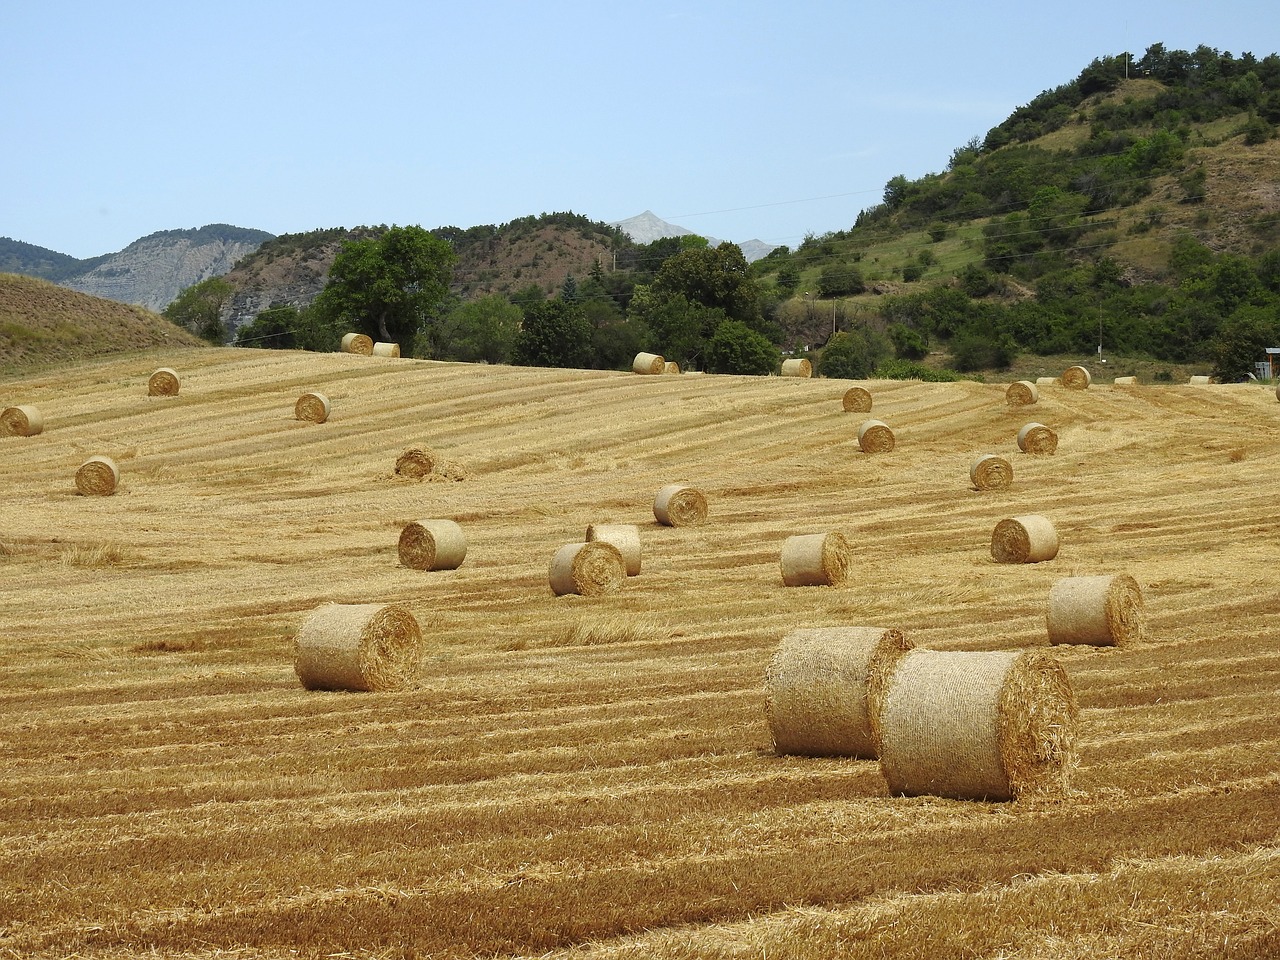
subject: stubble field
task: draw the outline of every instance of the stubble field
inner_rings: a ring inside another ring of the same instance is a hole
[[[1002,384],[871,383],[875,416],[894,428],[897,449],[872,457],[857,450],[858,415],[841,410],[846,381],[616,374],[229,349],[168,352],[91,363],[0,382],[0,407],[34,403],[46,417],[43,435],[0,439],[0,957],[182,957],[920,958],[1265,957],[1280,955],[1280,577],[1280,402],[1259,386],[1042,387],[1038,405],[1008,408]],[[763,671],[783,635],[801,626],[866,625],[901,628],[918,646],[961,651],[1047,647],[1044,613],[1049,587],[1064,575],[1129,572],[1145,590],[1149,639],[1127,649],[1054,648],[1081,705],[1078,764],[1067,799],[990,803],[890,796],[875,762],[773,756],[762,709]],[[328,602],[407,604],[428,638],[424,678],[414,690],[377,694],[305,692],[292,671],[292,637],[309,610]],[[643,572],[608,597],[553,597],[546,572],[555,549],[601,522],[641,524]],[[855,546],[855,576],[842,588],[784,588],[778,558],[789,534],[842,531]],[[451,517],[468,533],[468,558],[457,571],[420,572],[398,565],[396,539],[408,521]],[[1018,567],[993,563],[987,547],[998,520],[1027,512],[1050,516],[1063,542],[1055,561]],[[653,521],[654,492],[677,480],[699,487],[710,503],[705,526],[667,529]],[[122,472],[115,497],[77,496],[74,471],[92,454],[113,456]],[[1015,470],[1011,489],[979,493],[969,486],[968,465],[982,452],[1006,456]],[[397,455],[425,445],[446,461],[441,475],[417,482],[393,475]],[[1031,419],[1059,432],[1056,457],[1021,455],[1014,436]],[[333,402],[327,424],[295,421],[294,400],[316,389]],[[147,397],[147,376],[161,365],[181,372],[178,397]]]

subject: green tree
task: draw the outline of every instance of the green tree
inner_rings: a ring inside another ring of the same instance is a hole
[[[219,276],[209,278],[185,289],[162,312],[167,319],[212,343],[220,345],[226,340],[226,330],[221,318],[222,308],[234,292],[234,287],[224,278]]]
[[[592,328],[578,304],[556,299],[533,302],[523,306],[523,325],[516,343],[515,362],[527,366],[584,368],[588,366],[591,352]]]
[[[819,294],[824,297],[852,296],[865,292],[866,284],[860,269],[852,263],[842,263],[826,266],[822,270],[817,283]]]
[[[277,306],[260,312],[253,321],[240,327],[236,337],[236,346],[270,349],[292,349],[296,347],[295,330],[299,325],[299,310],[292,306]]]
[[[818,373],[825,377],[848,379],[866,379],[892,353],[888,338],[865,327],[858,327],[850,331],[837,333],[830,338],[822,351],[818,366]]]
[[[765,337],[739,321],[729,319],[721,322],[716,328],[708,344],[708,368],[715,373],[755,375],[766,375],[772,372],[779,366],[781,358],[780,351]]]
[[[420,226],[392,227],[377,236],[346,242],[333,262],[327,284],[317,299],[320,309],[334,320],[378,340],[398,342],[404,355],[416,355],[421,333],[429,334],[428,328],[446,298],[456,257],[449,243],[432,235]]]
[[[1254,363],[1263,360],[1265,348],[1280,345],[1280,323],[1273,308],[1247,306],[1239,309],[1223,322],[1209,344],[1209,351],[1213,364],[1213,375],[1221,382],[1241,381],[1254,372]]]
[[[522,310],[502,296],[492,295],[457,304],[445,314],[438,327],[437,348],[439,358],[467,362],[510,363],[513,359],[523,317]]]
[[[658,271],[653,284],[655,294],[683,297],[689,301],[706,307],[722,309],[727,317],[752,325],[760,319],[759,291],[739,246],[726,242],[713,249],[705,247],[686,249],[666,260]]]

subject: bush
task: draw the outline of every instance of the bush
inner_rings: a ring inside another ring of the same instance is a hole
[[[708,345],[708,368],[715,373],[766,375],[775,371],[779,366],[781,357],[780,352],[766,337],[752,330],[740,321],[726,320],[718,325]]]
[[[973,331],[966,331],[953,338],[951,345],[951,350],[954,368],[961,371],[973,371],[985,369],[1006,369],[1011,365],[1017,354],[1016,345],[1009,335],[995,336]]]
[[[900,359],[893,359],[880,364],[875,370],[875,377],[883,379],[906,380],[920,380],[926,382],[954,382],[966,379],[952,370],[941,370],[925,366],[919,363]]]
[[[928,348],[925,338],[916,330],[901,324],[894,324],[889,327],[888,334],[893,345],[896,358],[916,361],[921,360],[928,354]]]
[[[852,331],[838,333],[832,336],[822,351],[818,369],[820,376],[847,379],[867,379],[881,361],[887,358],[890,351],[890,344],[884,336],[864,328],[859,328]]]

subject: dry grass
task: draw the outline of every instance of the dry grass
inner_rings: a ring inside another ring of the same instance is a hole
[[[361,356],[191,349],[45,371],[0,385],[0,406],[31,401],[48,417],[39,441],[0,437],[5,587],[0,606],[0,957],[700,957],[1270,957],[1277,952],[1280,660],[1267,612],[1280,608],[1274,564],[1280,408],[1271,392],[1243,387],[1045,390],[1036,409],[1060,436],[1055,458],[1019,458],[1017,485],[991,500],[954,481],[980,451],[1011,455],[1025,414],[1007,406],[1001,384],[874,383],[877,410],[909,439],[889,457],[867,457],[821,379],[675,377],[428,363],[370,364]],[[1071,794],[1000,804],[890,797],[875,762],[772,756],[763,709],[763,671],[782,636],[795,628],[875,623],[937,650],[1047,649],[1044,600],[1057,578],[1123,570],[1143,583],[1149,639],[1126,649],[1055,648],[1081,706]],[[428,651],[415,689],[375,694],[308,692],[297,683],[289,644],[304,617],[323,602],[404,603],[419,620]],[[547,587],[547,558],[601,516],[641,526],[645,570],[614,595],[554,597]],[[778,549],[792,529],[843,530],[856,546],[854,586],[796,593],[778,580]],[[426,578],[397,564],[397,533],[416,516],[452,516],[468,529],[468,562]],[[990,560],[991,529],[1003,516],[1050,514],[1063,542],[1054,561],[1006,566]],[[131,451],[128,496],[76,498],[67,472],[93,451]],[[653,520],[653,492],[674,476],[697,486],[715,504],[704,525],[673,530]],[[404,448],[425,443],[467,469],[463,483],[396,483],[389,466]],[[343,413],[320,430],[291,418],[290,403],[306,389],[321,389]],[[184,372],[182,395],[157,405],[139,388],[160,361]],[[63,552],[126,543],[123,563],[64,563]]]

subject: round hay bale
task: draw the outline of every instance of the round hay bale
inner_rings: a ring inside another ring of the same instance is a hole
[[[1055,385],[1059,383],[1058,378],[1045,376],[1047,377],[1038,377],[1034,383],[1038,386]]]
[[[674,361],[665,361],[663,370],[662,371],[663,374],[679,374],[681,371],[678,363]]]
[[[665,372],[666,363],[662,356],[650,353],[639,352],[633,360],[633,372],[637,374],[652,375],[660,374]]]
[[[660,524],[674,527],[695,526],[705,522],[708,511],[707,501],[704,495],[695,488],[678,483],[666,485],[659,489],[655,497],[653,508],[655,517]]]
[[[170,397],[178,395],[180,388],[180,378],[176,371],[170,368],[158,368],[150,377],[148,381],[148,396]]]
[[[402,452],[397,459],[395,465],[395,471],[397,475],[413,478],[420,478],[431,475],[435,471],[437,463],[437,457],[433,450],[425,448],[411,448]]]
[[[432,571],[457,569],[463,562],[467,551],[467,541],[462,528],[455,521],[446,519],[430,519],[411,522],[402,529],[398,544],[398,553],[401,564],[412,569]]]
[[[406,608],[396,605],[366,604],[325,604],[313,610],[303,622],[295,639],[295,671],[305,689],[314,690],[389,691],[408,687],[419,678],[423,651],[423,638],[417,621]]]
[[[849,412],[870,412],[872,408],[872,395],[867,389],[855,386],[850,388],[844,393],[842,402],[844,411]]]
[[[809,360],[804,358],[790,358],[782,362],[781,366],[780,375],[786,377],[797,377],[808,378],[812,376],[812,366]]]
[[[873,759],[877,758],[877,717],[885,683],[898,659],[913,646],[899,630],[865,626],[799,629],[785,635],[765,672],[765,712],[775,753],[809,756],[840,756]]]
[[[76,489],[79,494],[89,496],[109,496],[115,494],[119,481],[119,469],[111,458],[104,456],[93,456],[86,460],[78,469],[75,476]]]
[[[372,355],[374,351],[374,341],[368,336],[360,333],[350,332],[343,335],[341,342],[341,351],[343,352],[367,356]]]
[[[397,358],[401,356],[400,347],[398,343],[381,342],[375,342],[372,349],[372,356]]]
[[[841,532],[801,535],[794,535],[787,538],[783,545],[780,558],[782,578],[785,586],[838,586],[844,584],[850,576],[853,558],[852,547]]]
[[[1088,388],[1091,383],[1091,376],[1088,370],[1082,366],[1071,366],[1065,370],[1060,379],[1063,386],[1072,389],[1079,390]]]
[[[1006,403],[1011,406],[1019,406],[1030,405],[1038,402],[1038,390],[1036,384],[1026,380],[1021,380],[1010,384],[1006,391]]]
[[[1119,386],[1137,386],[1138,380],[1136,376],[1121,376],[1114,379],[1114,385]]]
[[[872,419],[861,424],[858,431],[858,438],[860,449],[866,453],[883,453],[893,451],[896,441],[893,432],[883,421]]]
[[[1052,429],[1038,422],[1032,422],[1026,424],[1018,430],[1017,442],[1021,451],[1031,454],[1044,454],[1051,455],[1056,452],[1058,437]]]
[[[1189,385],[1209,385],[1211,382],[1211,377],[1204,375],[1192,375],[1189,380]]]
[[[627,576],[625,559],[615,545],[602,541],[567,544],[559,548],[554,555],[549,567],[549,581],[553,593],[558,596],[569,594],[592,596],[613,593],[621,588]]]
[[[330,401],[322,394],[313,392],[302,395],[295,403],[295,419],[315,423],[324,423],[328,418],[331,412]]]
[[[1055,528],[1049,519],[1040,515],[1025,515],[1001,520],[993,530],[990,549],[992,558],[999,563],[1032,563],[1051,560],[1057,555],[1059,544]]]
[[[1145,635],[1144,608],[1141,587],[1133,577],[1126,574],[1072,577],[1057,580],[1050,589],[1046,620],[1050,644],[1081,644],[1097,646],[1119,646],[1142,640]]]
[[[916,648],[902,655],[888,679],[877,718],[880,767],[893,795],[932,795],[957,799],[1004,801],[1029,796],[1060,797],[1066,793],[1075,759],[1075,732],[1079,709],[1066,672],[1052,657],[1040,651],[945,652]]]
[[[28,437],[35,436],[43,431],[43,417],[37,407],[30,405],[21,405],[7,408],[0,412],[0,435]]]
[[[1008,460],[996,455],[987,454],[979,457],[972,463],[969,471],[972,484],[979,491],[1001,490],[1006,489],[1011,485],[1013,478],[1012,466]]]
[[[592,524],[587,527],[585,537],[586,542],[598,541],[608,543],[616,547],[623,557],[627,576],[638,576],[641,569],[641,544],[639,528],[636,524]]]

